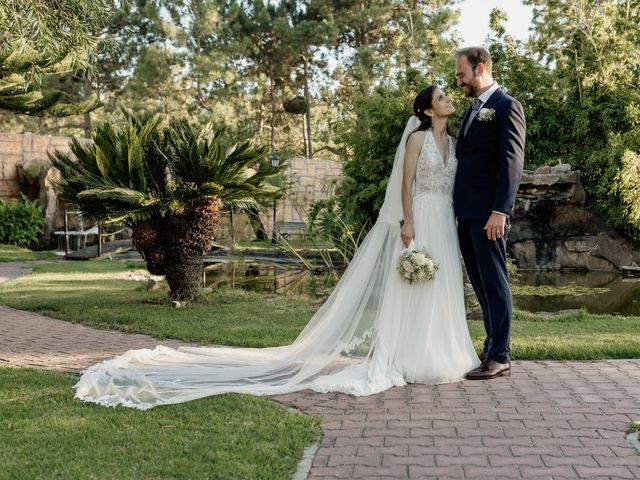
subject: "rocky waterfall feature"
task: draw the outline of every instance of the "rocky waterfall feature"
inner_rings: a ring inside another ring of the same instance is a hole
[[[507,239],[509,253],[515,260],[519,268],[549,270],[575,270],[640,272],[640,252],[634,250],[629,242],[614,232],[606,223],[604,218],[585,209],[586,194],[581,184],[579,171],[571,171],[571,166],[566,163],[554,166],[544,166],[532,171],[524,171],[517,199],[512,226]]]

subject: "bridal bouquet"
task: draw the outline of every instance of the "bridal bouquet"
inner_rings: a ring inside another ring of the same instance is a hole
[[[417,282],[421,282],[433,279],[438,266],[425,249],[416,249],[412,241],[408,248],[404,250],[400,257],[398,268],[400,275],[410,283]]]

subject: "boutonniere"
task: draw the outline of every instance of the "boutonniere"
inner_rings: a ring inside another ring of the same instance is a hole
[[[487,122],[494,119],[495,115],[495,110],[493,109],[488,109],[484,108],[479,111],[477,115],[477,119],[482,122]]]

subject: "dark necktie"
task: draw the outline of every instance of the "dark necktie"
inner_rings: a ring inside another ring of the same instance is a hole
[[[466,136],[468,130],[470,125],[475,117],[477,113],[480,109],[483,103],[478,97],[475,97],[472,102],[472,110],[465,125],[465,127],[463,135]]]

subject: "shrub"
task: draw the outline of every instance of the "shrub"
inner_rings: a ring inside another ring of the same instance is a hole
[[[31,201],[24,196],[22,198],[11,202],[6,202],[0,199],[0,243],[28,247],[35,246],[38,242],[42,233],[42,229],[44,221],[42,212],[37,201]]]
[[[638,244],[640,244],[640,155],[634,151],[626,150],[622,157],[621,167],[618,173],[616,186],[622,203],[621,215],[626,220],[628,232],[632,239]]]
[[[609,223],[619,232],[634,242],[636,246],[640,246],[640,220],[639,216],[640,202],[640,184],[636,176],[640,167],[640,160],[637,156],[640,152],[640,130],[636,129],[622,134],[611,135],[607,148],[593,152],[584,163],[584,178],[587,189],[594,197],[597,211],[606,215]]]

